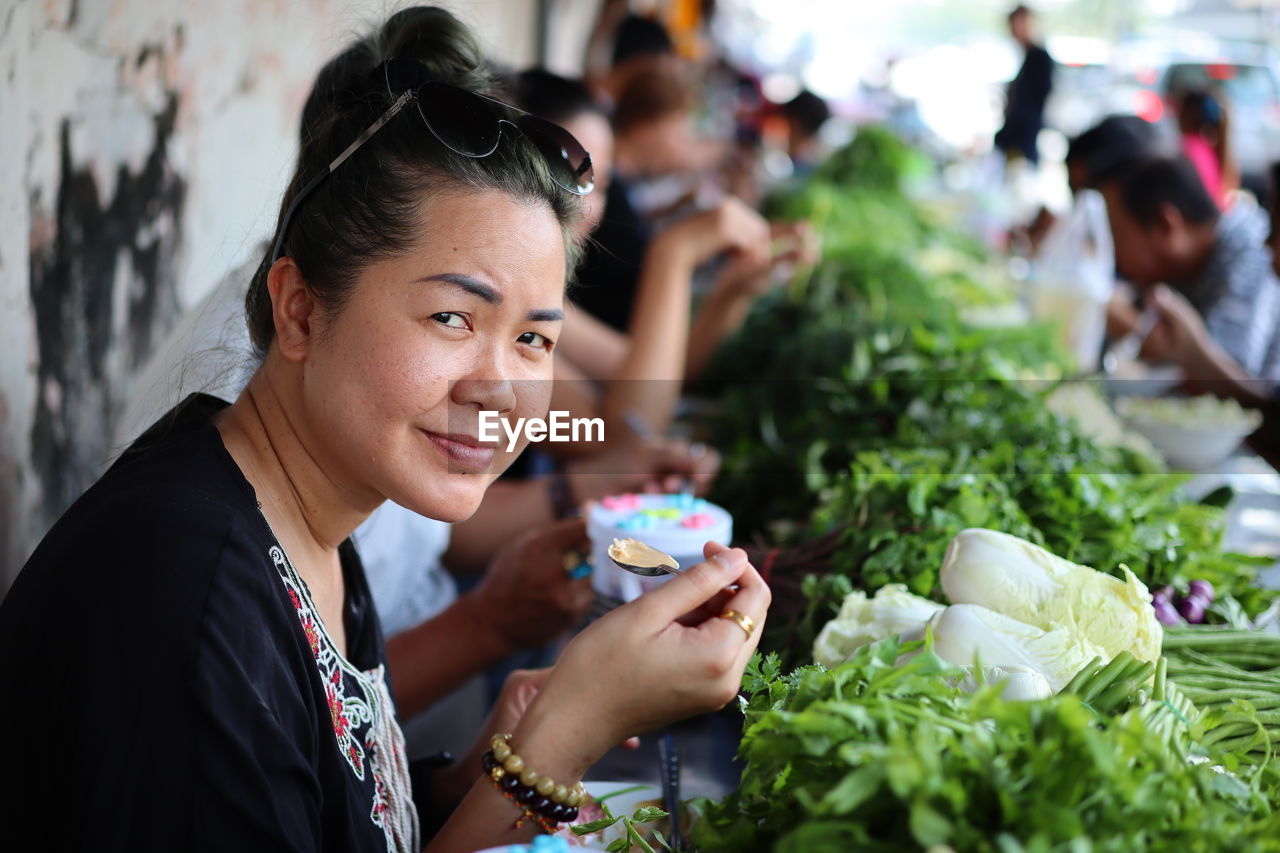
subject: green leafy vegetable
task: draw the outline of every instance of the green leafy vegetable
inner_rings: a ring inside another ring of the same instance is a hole
[[[921,851],[940,844],[967,851],[1091,850],[1096,851],[1168,850],[1280,849],[1280,815],[1272,808],[1280,782],[1274,768],[1262,766],[1243,776],[1225,775],[1207,764],[1189,763],[1160,728],[1176,714],[1154,700],[1117,716],[1101,716],[1072,695],[1022,702],[1001,700],[998,687],[969,694],[953,686],[958,670],[917,645],[887,640],[862,648],[851,660],[831,670],[806,667],[763,687],[750,698],[740,755],[746,762],[739,790],[720,803],[700,801],[693,837],[700,851]]]
[[[785,664],[803,663],[818,628],[834,614],[844,591],[901,582],[916,594],[937,598],[937,571],[946,542],[964,526],[990,527],[1030,540],[1072,561],[1113,573],[1124,563],[1148,586],[1185,586],[1192,578],[1208,580],[1246,616],[1259,614],[1274,596],[1251,583],[1263,560],[1222,551],[1225,492],[1194,503],[1180,492],[1185,478],[1166,473],[1160,462],[1132,449],[1100,446],[1076,423],[1045,406],[1067,364],[1051,327],[978,328],[965,321],[965,307],[1007,303],[1013,292],[1007,277],[964,237],[932,216],[902,191],[919,159],[884,130],[865,130],[807,184],[773,203],[776,214],[809,219],[823,236],[824,260],[790,287],[761,299],[739,333],[727,342],[707,370],[702,390],[718,403],[714,437],[724,459],[713,498],[733,512],[738,536],[791,548],[833,532],[840,540],[819,566],[774,577],[776,603],[764,643],[783,652]],[[1221,607],[1209,611],[1213,619],[1226,619]]]

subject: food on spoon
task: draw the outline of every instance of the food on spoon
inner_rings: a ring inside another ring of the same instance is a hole
[[[703,548],[708,541],[728,545],[732,540],[733,519],[723,508],[691,494],[644,494],[621,495],[592,505],[587,513],[588,534],[591,544],[591,561],[596,570],[592,577],[592,585],[604,601],[626,602],[637,598],[644,592],[668,581],[672,575],[655,569],[639,575],[615,568],[608,551],[614,539],[636,538],[671,557],[668,566],[687,568],[703,560]]]
[[[663,566],[678,568],[679,564],[674,558],[638,540],[631,538],[615,538],[608,550],[609,557],[616,562],[636,567],[654,569]]]

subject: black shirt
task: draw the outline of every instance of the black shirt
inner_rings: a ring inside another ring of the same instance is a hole
[[[1018,151],[1032,163],[1038,163],[1037,137],[1043,125],[1043,115],[1046,103],[1051,92],[1054,63],[1049,53],[1042,46],[1032,45],[1027,48],[1024,60],[1017,74],[1008,87],[1004,124],[994,139],[996,147],[1005,152]]]
[[[151,428],[63,516],[39,545],[0,607],[0,677],[6,687],[0,723],[7,736],[0,836],[9,850],[232,851],[382,851],[413,848],[417,843],[400,736],[384,678],[385,649],[361,565],[349,540],[340,550],[346,593],[347,659],[337,655],[304,587],[258,508],[253,489],[227,451],[211,418],[226,403],[196,394]]]
[[[616,177],[608,185],[605,207],[600,224],[589,239],[570,295],[576,305],[617,330],[625,333],[628,329],[639,280],[639,274],[650,237],[648,225],[631,203],[626,182]]]

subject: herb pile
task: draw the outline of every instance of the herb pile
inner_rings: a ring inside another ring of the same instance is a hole
[[[861,648],[850,660],[830,670],[806,666],[783,676],[777,656],[756,660],[746,676],[746,723],[740,754],[747,762],[739,790],[720,803],[701,801],[692,838],[700,851],[784,851],[790,853],[948,849],[971,851],[1084,851],[1280,849],[1280,815],[1272,808],[1280,785],[1275,766],[1261,765],[1240,776],[1189,759],[1184,745],[1203,732],[1164,698],[1140,698],[1121,714],[1102,714],[1069,693],[1041,701],[1005,701],[993,687],[970,694],[954,685],[961,672],[929,651],[889,639]],[[899,664],[901,654],[920,652]]]
[[[1222,496],[1196,504],[1179,493],[1183,478],[1165,473],[1161,462],[1133,449],[1099,446],[1078,424],[1045,406],[1065,369],[1052,328],[978,328],[966,322],[964,308],[1006,302],[1010,289],[967,239],[941,224],[899,189],[915,155],[885,132],[866,129],[804,187],[774,204],[775,212],[812,220],[823,237],[824,259],[817,268],[762,302],[710,367],[704,391],[719,402],[717,442],[725,458],[714,499],[734,513],[737,534],[772,546],[797,547],[826,535],[838,539],[819,561],[774,576],[777,601],[764,645],[782,651],[786,664],[805,662],[803,652],[849,590],[901,582],[917,594],[938,598],[937,572],[947,541],[965,526],[991,527],[1029,540],[1073,561],[1112,572],[1125,563],[1148,585],[1185,590],[1192,580],[1208,580],[1220,593],[1209,620],[1227,612],[1256,615],[1273,596],[1251,582],[1263,560],[1222,552]]]
[[[743,773],[739,789],[721,802],[701,801],[692,837],[699,851],[1038,851],[1156,851],[1280,850],[1280,642],[1220,627],[1176,631],[1163,659],[1142,662],[1127,655],[1088,663],[1055,697],[1020,701],[1002,698],[1002,685],[971,688],[972,671],[949,665],[925,643],[873,642],[831,669],[808,665],[814,638],[854,588],[873,593],[890,583],[941,602],[939,574],[948,542],[965,527],[993,528],[1043,546],[1063,558],[1115,574],[1125,564],[1148,586],[1191,597],[1192,580],[1217,591],[1206,620],[1240,626],[1267,607],[1273,595],[1252,585],[1261,560],[1222,551],[1225,494],[1191,502],[1159,461],[1130,446],[1105,444],[1045,403],[1066,371],[1052,330],[1043,327],[979,328],[966,321],[970,307],[999,305],[1011,292],[978,251],[901,192],[901,179],[915,164],[912,154],[881,131],[864,132],[806,186],[775,203],[775,211],[812,219],[825,239],[821,265],[763,302],[710,368],[706,392],[719,402],[719,443],[725,462],[715,498],[735,514],[735,530],[768,552],[775,595],[763,647],[744,678]]]

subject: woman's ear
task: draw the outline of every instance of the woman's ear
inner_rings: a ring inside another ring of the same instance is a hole
[[[301,361],[305,358],[311,340],[313,315],[317,305],[296,263],[290,257],[283,257],[275,262],[268,274],[267,285],[271,301],[276,344],[285,358],[291,361]]]

